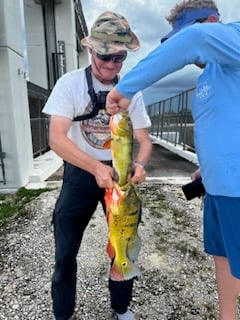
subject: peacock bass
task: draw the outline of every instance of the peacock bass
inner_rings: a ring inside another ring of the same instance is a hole
[[[133,184],[129,181],[132,173],[133,145],[133,130],[131,120],[127,110],[111,117],[110,124],[111,137],[110,144],[105,144],[105,147],[111,148],[113,164],[113,167],[116,172],[116,181],[114,181],[114,187],[110,189],[106,189],[105,198],[107,219],[109,230],[109,238],[107,248],[108,255],[112,261],[110,273],[110,279],[117,281],[121,281],[130,279],[140,275],[140,270],[135,263],[139,253],[141,245],[141,241],[137,231],[141,213],[141,202]]]

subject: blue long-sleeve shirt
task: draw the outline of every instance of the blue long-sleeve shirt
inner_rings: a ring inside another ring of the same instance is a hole
[[[124,96],[130,99],[137,91],[142,90],[167,75],[180,69],[189,64],[201,64],[206,65],[199,79],[192,102],[192,112],[194,120],[194,132],[195,146],[200,166],[202,178],[207,192],[213,195],[220,195],[236,197],[240,197],[240,22],[228,23],[230,24],[212,23],[194,24],[183,29],[155,49],[135,66],[132,70],[125,75],[115,88]]]

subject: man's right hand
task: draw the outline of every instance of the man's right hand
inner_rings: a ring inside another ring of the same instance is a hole
[[[104,164],[99,161],[99,162],[95,169],[94,175],[97,183],[100,188],[113,188],[114,170],[113,168],[109,166]]]

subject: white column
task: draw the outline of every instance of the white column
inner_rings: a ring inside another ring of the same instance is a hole
[[[0,0],[0,66],[1,74],[0,97],[0,132],[2,140],[3,151],[7,154],[4,160],[6,175],[6,185],[0,183],[0,189],[16,189],[27,184],[29,176],[33,168],[33,163],[32,144],[30,122],[27,90],[24,66],[23,49],[23,40],[21,20],[21,0],[17,1]],[[0,168],[0,176],[1,174],[1,166]]]

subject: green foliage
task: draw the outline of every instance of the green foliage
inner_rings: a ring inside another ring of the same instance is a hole
[[[21,188],[14,194],[0,194],[0,226],[6,223],[6,222],[10,217],[14,216],[18,216],[27,214],[27,212],[25,208],[24,209],[25,204],[26,204],[41,194],[41,193],[46,192],[51,190],[53,189],[46,188],[31,190],[23,188]]]

